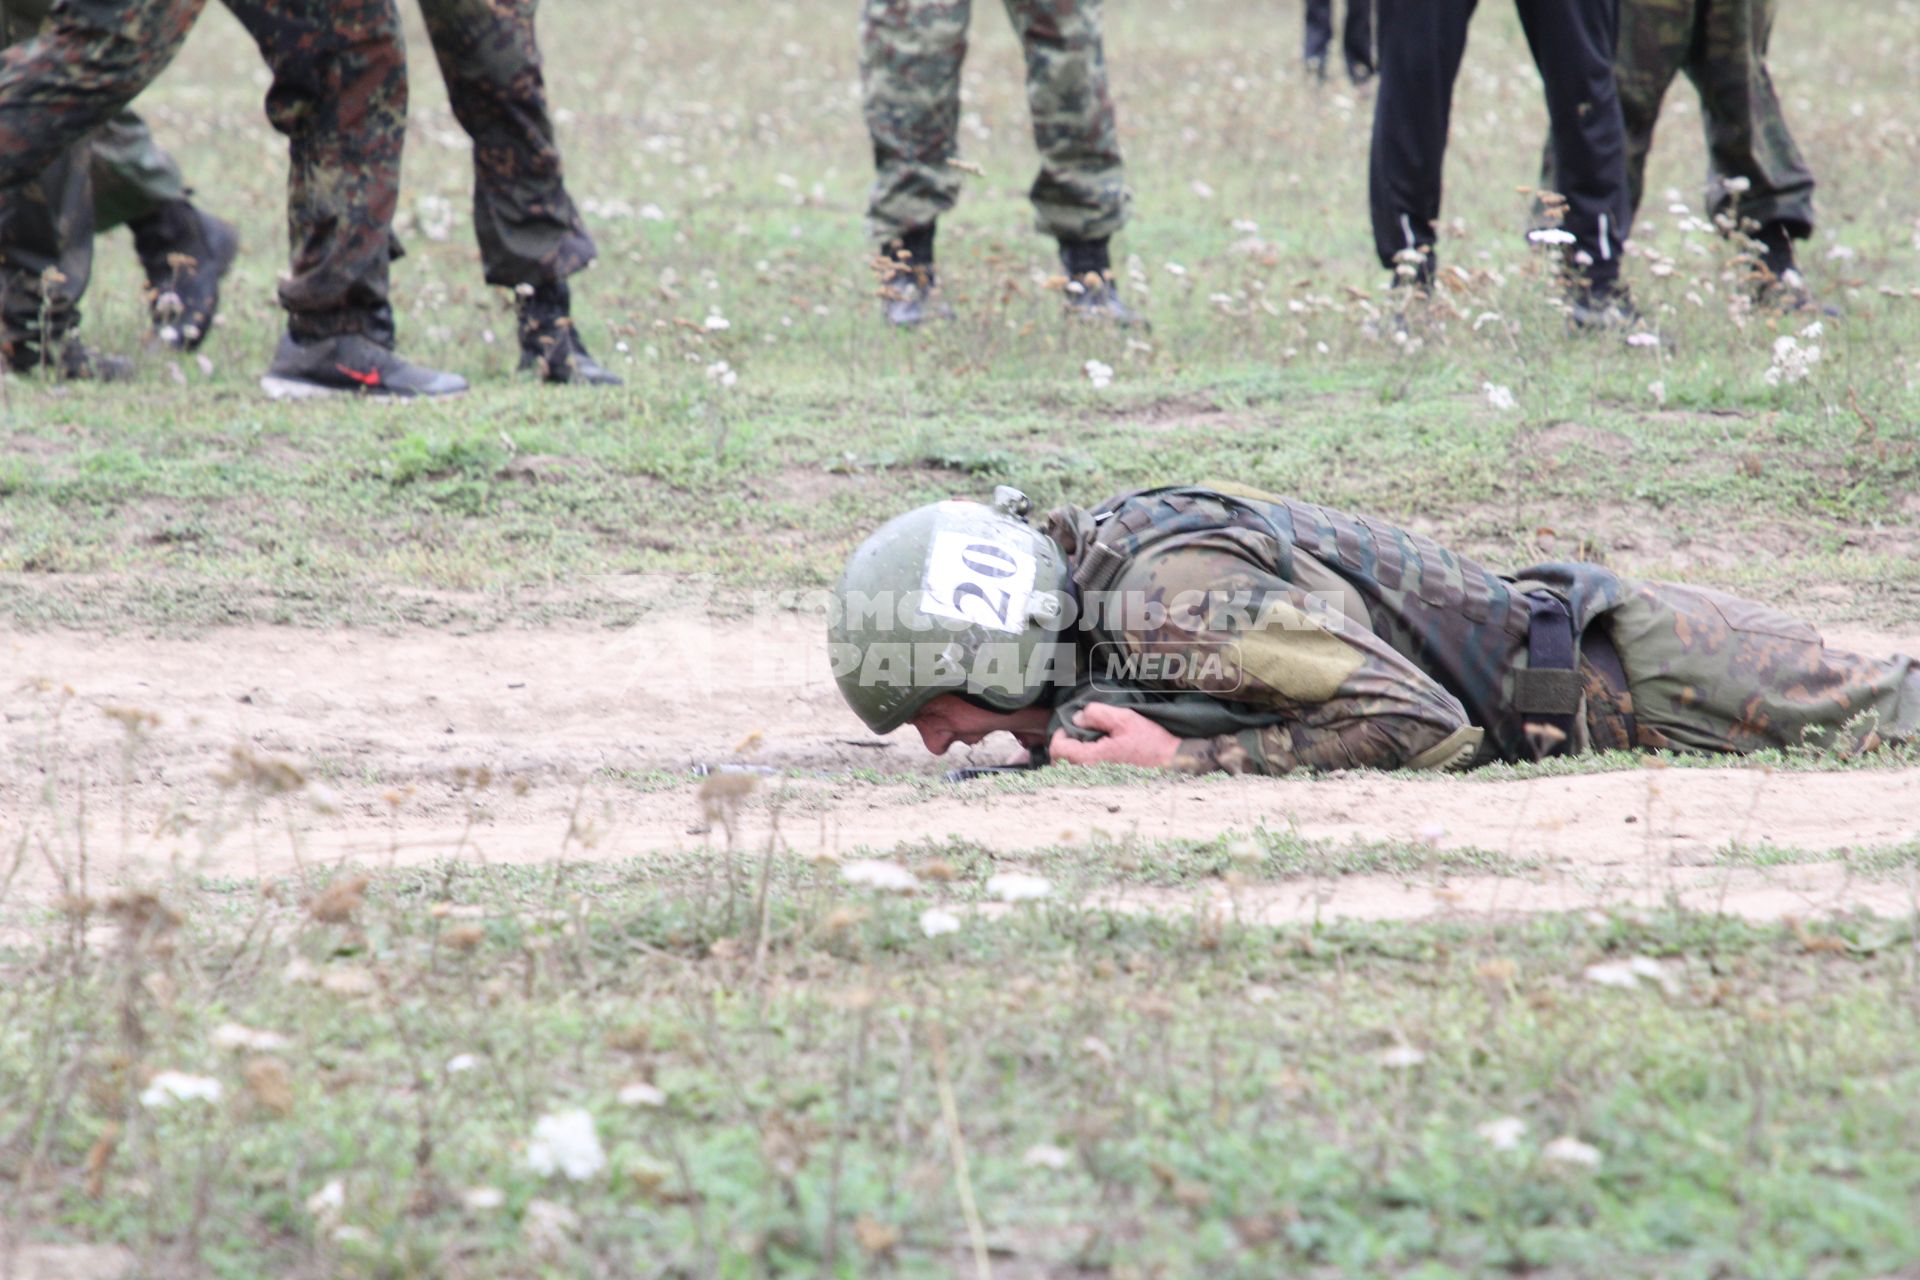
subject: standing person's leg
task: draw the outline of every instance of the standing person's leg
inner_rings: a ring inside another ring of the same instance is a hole
[[[1709,156],[1709,206],[1712,213],[1733,215],[1758,223],[1757,237],[1765,247],[1764,262],[1771,279],[1786,282],[1796,304],[1809,304],[1803,283],[1786,279],[1795,269],[1792,241],[1810,236],[1814,225],[1814,179],[1790,133],[1765,60],[1774,13],[1771,0],[1699,0],[1705,9],[1696,53],[1685,69],[1700,95]],[[1730,179],[1744,179],[1747,189],[1737,193],[1727,185]]]
[[[1441,207],[1443,165],[1450,123],[1452,89],[1464,51],[1475,0],[1379,0],[1377,38],[1381,81],[1376,94],[1369,165],[1369,199],[1373,234],[1380,263],[1390,271],[1409,265],[1417,282],[1430,284],[1435,266],[1434,225]],[[1398,256],[1411,250],[1418,260],[1402,264]]]
[[[103,120],[159,73],[198,11],[198,0],[173,13],[161,5],[77,6],[55,19],[39,0],[4,0],[0,13],[9,47],[0,56],[0,294],[0,320],[8,365],[18,371],[56,363],[65,376],[123,373],[124,362],[104,362],[97,368],[83,346],[67,337],[80,322],[79,304],[89,283],[94,229],[88,166],[90,136]],[[157,40],[152,47],[129,49],[129,40]],[[159,40],[162,30],[177,38]]]
[[[1374,0],[1349,0],[1343,31],[1343,53],[1350,82],[1359,85],[1374,75],[1378,66],[1374,45],[1374,28],[1375,6]]]
[[[961,69],[966,51],[971,0],[865,0],[860,29],[860,58],[864,116],[872,143],[876,172],[866,215],[872,241],[891,266],[882,284],[886,317],[895,324],[910,325],[952,313],[935,299],[934,240],[937,219],[957,203],[961,174],[948,163],[957,153]]]
[[[594,261],[596,249],[564,185],[561,159],[549,113],[535,30],[536,0],[420,0],[420,6],[456,119],[473,141],[473,218],[487,284],[516,289],[523,371],[538,371],[545,381],[615,384],[620,380],[592,360],[573,325],[568,278]]]
[[[123,109],[96,133],[89,153],[95,234],[127,224],[148,282],[151,314],[155,333],[165,344],[195,350],[209,331],[218,303],[220,281],[238,254],[238,238],[233,226],[192,205],[180,169],[134,110]]]
[[[1629,220],[1636,218],[1643,196],[1645,166],[1665,94],[1675,76],[1687,62],[1694,47],[1701,0],[1620,0],[1615,76],[1625,134]],[[1553,192],[1561,191],[1554,163],[1554,144],[1550,135],[1543,149],[1541,189]]]
[[[1326,73],[1326,63],[1331,43],[1333,26],[1332,0],[1304,0],[1303,60],[1309,72],[1324,80]]]
[[[1119,299],[1112,280],[1109,241],[1127,222],[1131,203],[1121,151],[1102,38],[1100,0],[1005,0],[1005,7],[1022,44],[1033,133],[1042,164],[1030,192],[1038,230],[1057,239],[1068,282],[1068,303],[1075,314],[1127,324],[1138,318]]]
[[[395,332],[388,291],[392,219],[396,208],[408,100],[404,48],[394,0],[225,0],[257,43],[275,78],[266,103],[269,119],[289,140],[288,218],[294,260],[278,291],[289,325],[262,385],[274,397],[353,391],[402,396],[451,394],[466,389],[465,379],[406,362],[392,353]]]
[[[1521,22],[1544,84],[1559,193],[1567,200],[1564,228],[1574,236],[1572,259],[1579,276],[1582,296],[1611,297],[1620,271],[1622,249],[1630,222],[1624,124],[1614,70],[1614,54],[1618,28],[1618,0],[1516,0]]]

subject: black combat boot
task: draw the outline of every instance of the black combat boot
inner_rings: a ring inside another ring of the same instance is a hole
[[[1756,304],[1762,308],[1782,313],[1794,313],[1817,310],[1826,316],[1839,316],[1839,311],[1831,306],[1821,306],[1797,266],[1793,245],[1792,227],[1786,222],[1774,221],[1762,225],[1754,235],[1762,250],[1754,275],[1753,293]]]
[[[1626,334],[1645,331],[1644,318],[1635,305],[1626,286],[1617,279],[1601,279],[1576,283],[1569,287],[1567,297],[1569,325],[1572,330],[1586,332],[1619,332]]]
[[[1060,256],[1068,280],[1064,291],[1068,314],[1077,318],[1127,327],[1142,324],[1142,318],[1119,297],[1111,267],[1107,238],[1087,240],[1060,239]]]
[[[394,399],[447,396],[466,392],[469,384],[460,376],[411,363],[362,333],[346,333],[301,340],[290,333],[284,334],[260,386],[273,399],[293,399],[348,394]]]
[[[929,320],[954,319],[954,310],[940,295],[934,264],[935,225],[910,230],[884,248],[877,269],[881,276],[880,291],[884,318],[893,326],[906,328],[915,327]]]
[[[44,370],[64,380],[96,380],[104,382],[124,381],[132,376],[133,362],[122,356],[96,354],[75,337],[57,337],[49,344],[43,343],[39,334],[32,332],[15,332],[0,340],[8,369],[17,374],[28,375]]]
[[[537,372],[541,380],[548,383],[603,386],[620,386],[624,380],[601,366],[587,351],[570,314],[570,288],[563,279],[532,286],[520,286],[516,303],[521,358],[518,367],[521,372]]]
[[[129,223],[137,253],[148,282],[153,330],[164,345],[190,351],[198,348],[209,332],[218,306],[220,282],[237,257],[239,242],[234,227],[181,199],[165,202],[157,211]]]

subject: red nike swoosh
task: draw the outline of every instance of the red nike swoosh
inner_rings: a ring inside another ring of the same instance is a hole
[[[365,386],[371,387],[381,385],[380,371],[376,368],[365,372],[359,371],[342,364],[336,364],[336,370],[343,375]]]

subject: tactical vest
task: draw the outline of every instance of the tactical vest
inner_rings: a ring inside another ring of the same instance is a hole
[[[1528,666],[1529,591],[1544,589],[1566,602],[1576,638],[1595,615],[1620,599],[1619,582],[1611,572],[1588,563],[1536,565],[1515,578],[1499,575],[1442,547],[1430,538],[1369,518],[1227,484],[1154,488],[1118,496],[1093,509],[1096,540],[1071,554],[1075,585],[1084,593],[1100,592],[1116,581],[1135,558],[1175,538],[1227,528],[1246,530],[1271,547],[1269,570],[1304,591],[1322,591],[1328,570],[1353,592],[1367,613],[1357,620],[1459,699],[1474,724],[1485,731],[1480,759],[1535,759],[1539,747],[1529,739],[1516,698]]]

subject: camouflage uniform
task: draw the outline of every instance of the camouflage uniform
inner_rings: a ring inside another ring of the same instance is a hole
[[[188,191],[178,167],[153,138],[143,120],[131,110],[122,110],[98,129],[87,150],[84,175],[73,153],[63,155],[39,182],[0,208],[0,307],[7,333],[33,332],[39,326],[43,304],[57,334],[78,322],[77,303],[90,277],[92,236],[154,213],[167,201],[184,199]],[[39,30],[52,6],[52,0],[0,0],[0,22],[6,45],[25,40]],[[43,274],[51,266],[66,278],[42,298]]]
[[[1811,626],[1760,605],[1698,588],[1624,580],[1592,563],[1543,564],[1506,577],[1384,522],[1229,486],[1154,489],[1114,499],[1091,511],[1067,506],[1050,514],[1044,530],[1068,554],[1082,601],[1082,670],[1094,675],[1056,701],[1054,727],[1070,729],[1073,711],[1088,700],[1130,705],[1184,737],[1178,763],[1193,771],[1281,773],[1297,769],[1436,767],[1609,747],[1739,752],[1811,742],[1861,749],[1920,734],[1920,666],[1907,657],[1877,660],[1826,649]],[[1099,685],[1101,644],[1134,654],[1152,650],[1183,656],[1188,674],[1173,680]],[[1574,642],[1567,671],[1541,671],[1531,661],[1536,612],[1559,612]],[[1543,733],[1533,698],[1556,686],[1571,697],[1571,733]],[[1599,660],[1602,649],[1617,655],[1620,680]]]
[[[971,0],[866,0],[862,21],[861,66],[866,121],[873,141],[877,176],[869,198],[869,227],[880,246],[930,225],[957,201],[962,174],[948,163],[957,153],[961,68],[966,49]],[[1127,220],[1129,201],[1100,32],[1100,0],[1004,0],[1024,52],[1032,127],[1043,164],[1030,192],[1039,230],[1063,241],[1101,241],[1116,233]]]
[[[393,333],[387,286],[390,226],[396,203],[406,110],[405,47],[392,0],[225,0],[256,42],[275,76],[266,104],[270,121],[290,139],[289,220],[294,264],[279,288],[291,332],[302,340],[358,332],[390,346]],[[58,266],[70,278],[43,301],[38,273],[8,281],[7,318],[46,310],[56,317],[55,332],[74,321],[90,251],[92,201],[75,194],[86,190],[87,140],[165,69],[203,9],[205,0],[59,0],[40,35],[0,53],[0,240],[59,245]]]
[[[1814,179],[1788,131],[1765,59],[1775,10],[1771,0],[1622,0],[1615,70],[1625,122],[1630,199],[1636,213],[1643,195],[1645,165],[1664,95],[1676,73],[1684,71],[1699,93],[1709,161],[1709,199],[1712,213],[1732,212],[1761,224],[1784,223],[1794,238],[1806,238],[1812,231]],[[1728,178],[1743,178],[1751,185],[1736,197],[1725,185]]]
[[[561,160],[548,111],[534,23],[537,0],[420,0],[420,6],[456,118],[472,140],[475,175],[472,216],[488,284],[508,287],[562,280],[584,268],[596,257],[596,248],[563,184]]]

